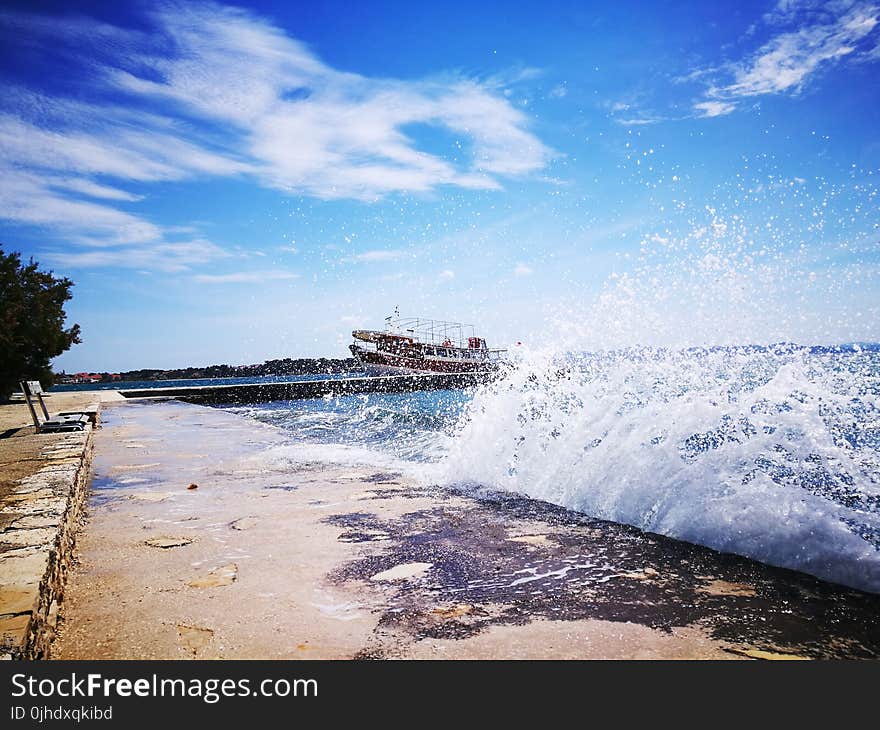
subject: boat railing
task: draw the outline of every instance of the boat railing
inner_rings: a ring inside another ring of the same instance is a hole
[[[368,330],[355,330],[352,334],[359,343],[361,349],[371,351],[398,351],[415,345],[422,356],[496,361],[502,359],[507,350],[500,349],[489,349],[484,338],[475,337],[475,327],[470,324],[419,317],[402,317],[398,316],[385,318],[386,327],[383,332]],[[412,345],[405,345],[408,340]]]
[[[465,349],[469,347],[469,341],[475,337],[475,330],[474,325],[456,322],[438,320],[421,317],[388,317],[386,321],[386,332],[411,337],[416,341],[424,344]]]

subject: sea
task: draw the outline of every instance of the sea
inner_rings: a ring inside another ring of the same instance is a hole
[[[275,466],[308,462],[362,465],[404,473],[414,480],[473,493],[507,491],[590,515],[799,571],[859,589],[880,593],[880,352],[878,348],[783,345],[672,349],[655,347],[625,348],[596,353],[536,351],[522,353],[496,382],[472,389],[365,395],[226,406],[227,410],[277,427],[288,435],[285,445],[270,447],[262,457]],[[116,384],[107,387],[154,387],[218,383],[214,380]],[[233,384],[265,379],[226,379]]]

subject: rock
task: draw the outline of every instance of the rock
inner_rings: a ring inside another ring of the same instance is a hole
[[[21,547],[33,546],[37,547],[51,544],[54,540],[58,530],[49,527],[44,528],[14,529],[4,531],[0,537],[0,542],[10,546]]]
[[[192,483],[186,488],[189,490],[194,490],[198,489],[198,485],[194,483]]]
[[[17,615],[29,613],[37,606],[38,598],[39,594],[36,585],[29,587],[7,586],[0,586],[0,615]]]
[[[194,542],[194,538],[184,537],[180,537],[158,536],[145,541],[146,545],[154,547],[166,549],[190,544]]]
[[[371,581],[392,581],[410,579],[419,577],[432,567],[433,563],[417,562],[397,565],[392,568],[369,577]]]
[[[238,568],[237,564],[232,563],[227,565],[219,567],[211,571],[203,578],[192,580],[187,583],[188,586],[198,588],[209,588],[230,585],[237,580]]]
[[[23,647],[28,627],[31,620],[31,613],[21,615],[5,617],[0,618],[0,647]]]

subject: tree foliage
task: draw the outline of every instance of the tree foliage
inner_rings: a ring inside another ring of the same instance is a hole
[[[77,324],[65,329],[64,304],[70,299],[73,282],[66,278],[55,278],[51,272],[41,271],[32,258],[27,265],[22,264],[20,254],[13,252],[6,255],[0,246],[0,401],[7,400],[21,379],[38,380],[47,388],[54,381],[49,361],[80,341],[80,328]]]

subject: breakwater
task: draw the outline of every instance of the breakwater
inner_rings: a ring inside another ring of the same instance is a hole
[[[497,377],[497,373],[431,373],[425,374],[398,375],[248,384],[174,387],[120,390],[121,394],[127,398],[170,398],[201,404],[254,403],[281,400],[297,400],[368,393],[386,393],[465,388],[475,386]]]

